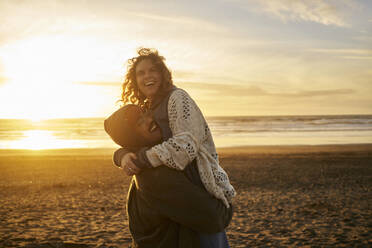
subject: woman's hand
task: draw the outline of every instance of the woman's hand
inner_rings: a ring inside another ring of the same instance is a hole
[[[127,175],[130,176],[141,173],[139,172],[142,170],[136,166],[134,162],[135,159],[137,159],[137,157],[134,153],[128,152],[130,153],[125,154],[121,160],[121,166],[124,170]]]

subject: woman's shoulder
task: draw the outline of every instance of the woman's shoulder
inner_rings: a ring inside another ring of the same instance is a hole
[[[192,99],[190,95],[189,95],[187,91],[181,88],[176,88],[171,92],[169,100],[170,99],[172,101],[184,99]]]
[[[178,94],[182,92],[187,93],[184,89],[178,87],[174,87],[174,88],[171,93],[171,95],[176,94]]]
[[[183,89],[178,88],[174,90],[170,96],[168,103],[168,113],[171,119],[171,116],[176,116],[180,115],[181,116],[185,119],[192,115],[194,120],[196,117],[194,116],[199,116],[204,118],[203,115],[196,102],[196,101]]]

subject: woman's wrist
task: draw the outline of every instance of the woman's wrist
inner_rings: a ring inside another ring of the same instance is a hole
[[[154,153],[154,149],[147,149],[149,150],[145,151],[146,155],[147,158],[152,167],[157,167],[164,164],[163,161],[161,161],[156,153],[155,151]]]
[[[146,155],[146,151],[150,148],[146,147],[144,147],[142,148],[136,152],[137,159],[134,162],[137,167],[141,169],[150,168],[152,168],[152,166]]]

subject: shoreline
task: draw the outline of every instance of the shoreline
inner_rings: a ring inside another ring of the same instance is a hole
[[[304,145],[252,145],[244,146],[222,147],[217,147],[216,149],[219,154],[232,155],[257,154],[289,154],[312,153],[322,153],[345,152],[372,152],[372,144],[364,143],[359,144],[348,144]],[[39,156],[43,155],[46,156],[61,155],[72,156],[76,155],[83,156],[105,156],[110,155],[118,148],[70,148],[48,149],[42,149],[38,150],[30,149],[0,149],[0,157],[16,155],[30,155]]]
[[[319,153],[344,152],[372,152],[372,144],[362,143],[364,144],[336,144],[328,145],[330,144],[322,145],[272,145],[262,146],[258,145],[254,146],[241,146],[231,147],[217,148],[217,151],[226,154],[261,154],[288,154],[311,153]]]

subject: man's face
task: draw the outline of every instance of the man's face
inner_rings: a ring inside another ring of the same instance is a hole
[[[141,115],[137,122],[135,127],[136,135],[144,139],[145,143],[150,146],[160,143],[162,139],[161,131],[150,113],[146,113],[142,115]]]

